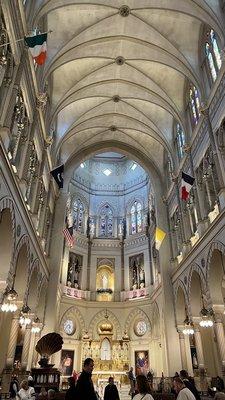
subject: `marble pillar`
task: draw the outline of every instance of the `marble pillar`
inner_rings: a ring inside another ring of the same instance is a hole
[[[188,370],[187,369],[187,360],[186,351],[185,340],[185,336],[182,331],[177,332],[179,333],[179,337],[180,347],[181,357],[182,369]]]
[[[9,338],[7,354],[6,361],[6,368],[13,368],[13,366],[15,354],[17,342],[18,333],[19,323],[19,319],[17,315],[15,315],[12,320],[10,333]]]
[[[215,332],[217,341],[217,345],[221,363],[221,369],[224,376],[225,374],[225,337],[223,324],[221,320],[217,318],[214,325]]]
[[[27,325],[29,326],[26,326],[24,340],[22,353],[21,364],[22,370],[26,371],[27,370],[27,366],[29,353],[30,348],[31,330],[31,325]]]
[[[205,369],[204,355],[203,350],[201,335],[201,333],[198,327],[195,327],[194,332],[196,347],[198,362],[199,371],[201,371]]]

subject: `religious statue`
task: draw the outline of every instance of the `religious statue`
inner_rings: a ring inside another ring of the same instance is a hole
[[[140,268],[139,274],[140,288],[144,288],[145,286],[145,276],[144,267],[142,264]]]
[[[103,289],[107,289],[108,287],[108,275],[105,271],[101,276],[102,286]]]
[[[68,269],[67,278],[67,286],[72,287],[78,288],[79,286],[79,274],[81,269],[79,264],[79,260],[78,256],[73,253],[70,253]]]
[[[132,269],[133,275],[132,279],[133,287],[132,285],[133,289],[135,289],[137,288],[138,281],[137,280],[137,268],[136,263],[134,260],[133,267],[133,271]]]

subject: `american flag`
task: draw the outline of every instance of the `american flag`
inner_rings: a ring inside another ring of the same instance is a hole
[[[63,233],[66,240],[69,246],[69,247],[73,247],[74,243],[75,243],[75,238],[74,240],[73,234],[72,236],[68,228],[64,228],[66,229],[63,229]]]
[[[65,238],[67,243],[68,243],[69,247],[73,247],[75,240],[73,236],[73,220],[72,213],[68,213],[68,215],[66,217],[66,228],[64,228],[62,232],[63,232]]]

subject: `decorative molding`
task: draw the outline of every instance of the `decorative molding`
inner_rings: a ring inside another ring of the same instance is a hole
[[[90,323],[88,328],[88,332],[92,339],[96,338],[95,337],[95,331],[97,334],[97,327],[100,322],[105,320],[105,310],[101,310],[103,311],[99,311],[92,319]],[[122,333],[120,324],[118,320],[114,314],[109,310],[107,310],[107,314],[108,316],[107,321],[112,323],[113,327],[113,339],[118,340],[120,340],[122,337]]]
[[[81,339],[84,333],[85,333],[86,327],[85,321],[81,313],[76,307],[72,306],[64,312],[64,313],[61,317],[59,324],[59,329],[61,333],[65,336],[65,331],[64,333],[63,326],[64,324],[67,319],[72,319],[75,323],[76,328],[74,334],[70,337],[72,337],[75,339]]]
[[[132,332],[134,327],[135,322],[136,322],[139,320],[143,320],[146,322],[147,326],[147,332],[145,332],[151,334],[151,324],[149,319],[147,315],[144,311],[139,308],[137,308],[133,310],[132,309],[128,316],[125,322],[124,330],[128,333],[129,337]]]

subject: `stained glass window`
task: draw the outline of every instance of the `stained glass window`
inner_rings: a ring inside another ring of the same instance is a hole
[[[105,237],[112,237],[113,233],[113,212],[109,205],[107,204],[101,208],[100,217],[100,236]]]
[[[217,77],[217,73],[215,67],[213,57],[211,52],[209,43],[207,42],[205,45],[206,53],[207,57],[210,70],[213,81],[215,81]]]
[[[80,199],[78,199],[74,201],[73,212],[73,220],[74,218],[73,224],[74,230],[79,232],[83,233],[84,219],[84,208],[83,204]]]
[[[142,206],[140,202],[135,201],[132,207],[131,208],[130,215],[131,213],[131,234],[142,232]]]
[[[216,35],[213,29],[211,29],[207,34],[207,40],[205,44],[205,49],[208,65],[209,70],[213,81],[217,80],[216,79],[222,63],[221,59],[220,50],[218,44]]]
[[[210,36],[212,47],[216,62],[218,69],[220,69],[222,64],[220,52],[220,49],[219,49],[217,40],[215,32],[211,28],[210,32]]]
[[[199,93],[197,89],[194,85],[192,85],[189,90],[189,96],[190,106],[192,117],[193,124],[195,125],[197,124],[200,117],[200,106]]]
[[[185,136],[182,128],[180,124],[178,123],[176,123],[175,134],[176,135],[175,139],[178,156],[179,159],[182,159],[184,155],[184,154]]]

